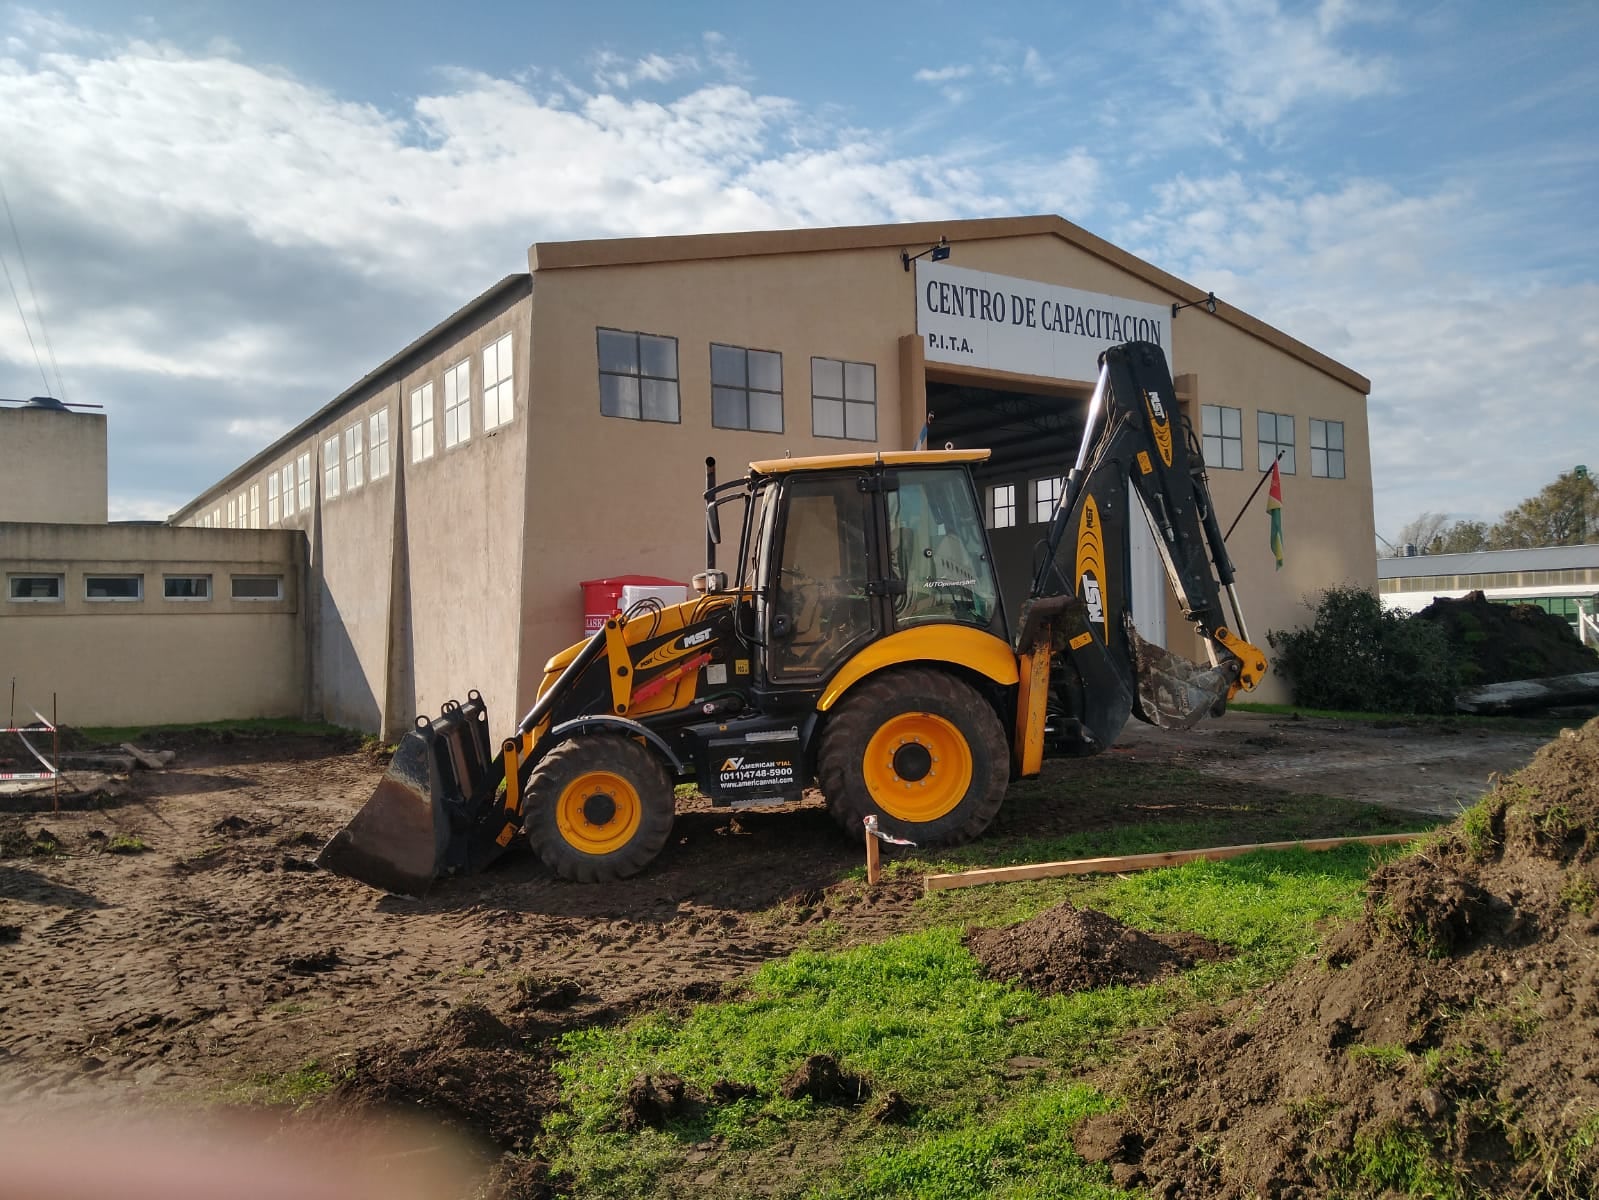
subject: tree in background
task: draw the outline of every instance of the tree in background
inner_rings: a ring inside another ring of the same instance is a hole
[[[1579,545],[1599,538],[1599,484],[1583,469],[1562,474],[1538,494],[1505,513],[1488,534],[1492,549]]]
[[[1389,547],[1390,556],[1399,557],[1408,542],[1425,554],[1467,553],[1479,551],[1577,545],[1599,542],[1599,485],[1584,466],[1562,474],[1533,497],[1506,511],[1494,525],[1468,519],[1449,523],[1446,514],[1424,512],[1401,528],[1396,542]]]
[[[1478,521],[1458,521],[1439,532],[1425,547],[1428,554],[1468,553],[1490,549],[1489,538],[1490,531],[1486,523]]]

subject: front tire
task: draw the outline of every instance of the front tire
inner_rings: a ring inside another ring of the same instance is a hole
[[[560,877],[580,882],[607,882],[635,875],[654,859],[670,837],[676,803],[669,778],[661,761],[640,743],[620,734],[599,733],[574,737],[550,750],[533,769],[527,785],[527,831],[530,843],[542,861]]]
[[[912,668],[884,673],[857,685],[829,715],[818,757],[818,778],[832,816],[848,834],[860,837],[865,816],[875,814],[880,829],[925,846],[949,845],[977,837],[989,826],[1000,806],[1009,780],[1010,756],[1004,730],[992,705],[968,683],[936,669]]]

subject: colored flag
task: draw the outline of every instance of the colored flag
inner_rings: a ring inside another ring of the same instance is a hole
[[[1270,545],[1276,561],[1276,568],[1280,569],[1283,564],[1282,501],[1280,475],[1278,465],[1274,460],[1271,470],[1271,481],[1268,491],[1267,508],[1270,524]]]

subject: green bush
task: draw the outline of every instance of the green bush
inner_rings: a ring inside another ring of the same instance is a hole
[[[1460,686],[1460,666],[1441,627],[1417,617],[1384,610],[1376,594],[1354,586],[1334,586],[1325,591],[1309,606],[1315,615],[1310,625],[1289,631],[1271,630],[1266,637],[1275,652],[1274,670],[1289,681],[1294,702],[1305,707],[1397,713],[1441,713],[1454,711],[1454,697]]]

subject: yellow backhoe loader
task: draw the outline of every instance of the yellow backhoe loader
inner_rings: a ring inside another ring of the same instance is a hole
[[[1261,681],[1267,660],[1249,643],[1197,442],[1180,412],[1161,348],[1135,341],[1104,352],[1081,443],[1033,565],[1030,593],[1009,630],[972,468],[988,459],[988,450],[886,452],[754,462],[744,478],[719,484],[707,459],[708,569],[694,578],[697,598],[668,608],[648,599],[550,660],[532,709],[494,751],[483,699],[475,692],[407,733],[370,802],[320,852],[320,865],[394,892],[420,894],[441,874],[479,869],[524,833],[551,870],[568,879],[601,883],[640,872],[666,844],[674,819],[674,783],[690,781],[715,804],[738,807],[795,801],[814,779],[839,825],[857,836],[869,815],[883,832],[929,847],[977,837],[993,821],[1011,778],[1036,775],[1046,754],[1087,755],[1109,748],[1130,715],[1160,726],[1186,726]],[[1131,620],[1130,498],[1146,513],[1180,609],[1201,635],[1210,662],[1202,667],[1141,639]],[[733,576],[715,567],[723,507],[742,509],[738,561]]]

